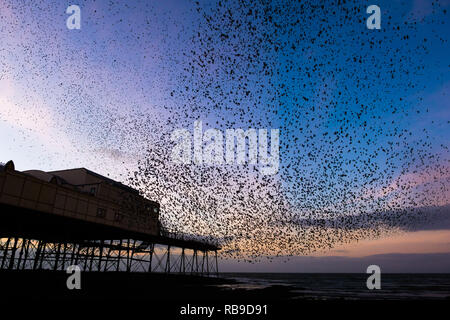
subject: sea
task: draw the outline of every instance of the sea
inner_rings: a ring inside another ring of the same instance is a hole
[[[283,287],[290,292],[292,299],[331,300],[337,299],[354,300],[415,300],[419,299],[440,300],[450,300],[450,274],[381,274],[381,289],[368,290],[366,282],[370,274],[361,274],[341,273],[337,274],[315,273],[222,273],[221,276],[228,279],[234,279],[236,283],[224,285],[231,289],[255,290],[273,287]]]

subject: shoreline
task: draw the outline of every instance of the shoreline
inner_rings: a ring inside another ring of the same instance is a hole
[[[22,297],[33,300],[105,300],[123,299],[127,300],[148,300],[162,302],[172,302],[221,303],[225,301],[243,302],[294,303],[300,301],[329,301],[333,302],[346,301],[406,301],[429,300],[450,301],[450,292],[447,297],[436,299],[428,299],[418,296],[413,296],[406,299],[390,298],[376,293],[364,296],[352,296],[350,291],[343,290],[344,294],[332,296],[326,293],[326,290],[320,291],[325,294],[312,293],[311,288],[295,286],[290,284],[273,283],[267,282],[260,286],[241,280],[233,274],[221,274],[217,277],[208,277],[192,275],[154,273],[122,272],[85,272],[81,274],[81,290],[69,290],[66,285],[67,279],[70,275],[63,271],[40,270],[36,271],[30,270],[16,271],[1,270],[0,275],[1,290],[0,295],[8,299]],[[304,274],[305,278],[315,276]]]

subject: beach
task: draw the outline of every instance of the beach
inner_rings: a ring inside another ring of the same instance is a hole
[[[217,277],[205,277],[171,274],[111,272],[92,272],[82,273],[81,290],[68,290],[66,284],[68,273],[45,270],[41,271],[0,271],[0,281],[2,289],[0,293],[1,301],[20,302],[26,301],[30,305],[46,305],[50,303],[59,307],[92,305],[99,310],[105,306],[110,310],[132,307],[133,311],[137,311],[144,306],[153,312],[164,315],[166,319],[236,319],[250,316],[259,319],[292,319],[296,313],[313,312],[317,315],[323,315],[360,310],[390,310],[402,315],[409,314],[428,308],[435,310],[444,309],[449,301],[449,274],[420,275],[384,275],[384,288],[379,293],[363,289],[365,274],[282,274],[224,273]],[[266,314],[256,314],[256,310],[265,310]],[[253,314],[239,314],[239,309]]]
[[[394,301],[419,300],[450,300],[450,274],[383,274],[381,290],[370,290],[366,288],[366,274],[314,274],[298,273],[294,274],[280,273],[224,273],[217,276],[204,277],[192,275],[151,273],[101,272],[91,272],[81,273],[81,290],[69,290],[65,284],[69,275],[64,272],[56,272],[48,270],[36,271],[0,271],[0,280],[3,288],[2,295],[7,292],[9,297],[27,297],[31,299],[60,299],[82,300],[113,299],[129,299],[163,301],[221,302],[230,300],[237,301],[273,301],[302,300],[317,301],[390,300]]]

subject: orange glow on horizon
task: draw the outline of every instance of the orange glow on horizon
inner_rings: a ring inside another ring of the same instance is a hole
[[[383,238],[371,240],[364,240],[354,243],[339,245],[329,251],[313,254],[313,256],[335,256],[360,257],[380,254],[397,253],[443,253],[450,252],[450,230],[432,230],[428,231],[417,231],[391,235]]]

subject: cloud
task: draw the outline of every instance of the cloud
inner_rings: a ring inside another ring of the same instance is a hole
[[[383,227],[381,228],[396,228],[402,231],[435,230],[450,230],[450,204],[443,206],[438,206],[382,211],[372,212],[349,216],[341,216],[333,218],[321,219],[304,219],[300,218],[291,222],[304,227],[312,227],[316,226],[334,228],[343,228],[356,230],[358,229]]]

